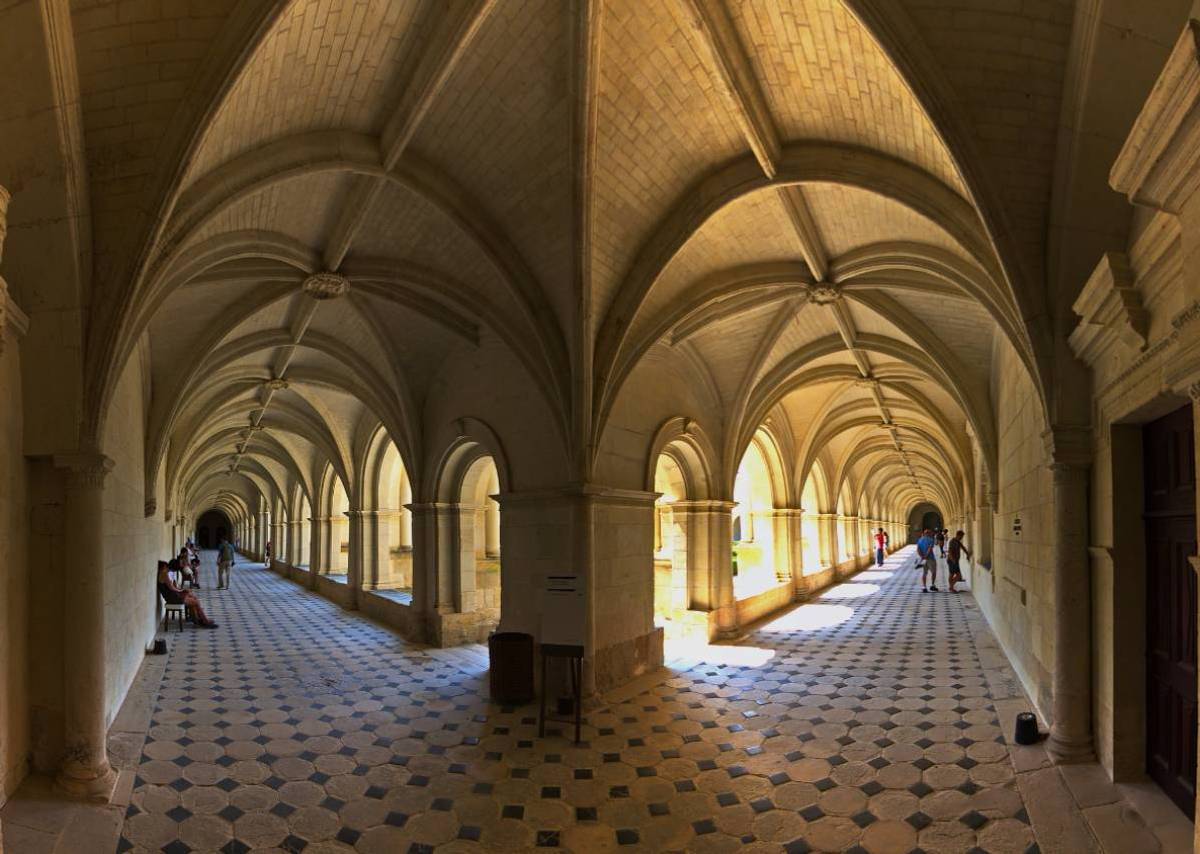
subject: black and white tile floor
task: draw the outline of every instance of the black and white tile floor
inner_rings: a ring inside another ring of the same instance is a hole
[[[202,591],[220,629],[176,634],[118,847],[119,852],[363,851],[382,852],[528,851],[865,852],[1034,852],[1038,851],[966,621],[963,597],[920,592],[911,572],[911,549],[894,555],[882,571],[869,571],[742,640],[746,662],[697,665],[637,697],[588,715],[581,747],[561,736],[537,739],[535,712],[489,705],[484,674],[471,673],[252,564],[237,567],[232,591]]]

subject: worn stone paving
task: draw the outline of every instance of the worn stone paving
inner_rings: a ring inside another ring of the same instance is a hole
[[[338,851],[387,852],[568,850],[576,851],[994,852],[1038,852],[967,622],[966,596],[919,592],[910,548],[741,640],[637,696],[588,714],[580,747],[562,735],[539,740],[533,708],[500,708],[486,700],[486,675],[455,666],[454,656],[421,648],[262,569],[239,563],[231,591],[202,591],[220,629],[176,634],[117,851]]]

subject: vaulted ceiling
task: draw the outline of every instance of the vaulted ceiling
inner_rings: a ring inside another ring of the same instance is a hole
[[[118,364],[147,335],[154,388],[146,466],[148,488],[163,471],[174,494],[208,495],[250,472],[258,485],[298,481],[310,495],[330,470],[354,490],[354,462],[382,428],[419,468],[423,410],[449,354],[472,348],[505,349],[556,419],[565,454],[586,467],[637,364],[663,347],[690,364],[724,418],[723,465],[731,467],[765,417],[790,436],[799,490],[813,461],[860,484],[874,476],[900,481],[905,499],[959,500],[973,477],[970,435],[987,463],[996,455],[988,369],[995,345],[1010,347],[1035,375],[1040,357],[1027,320],[1042,308],[1029,282],[1040,258],[1031,199],[1048,195],[1058,105],[1071,22],[1069,4],[1034,4],[1007,19],[1032,34],[1014,42],[989,14],[856,0],[366,0],[147,5],[139,19],[118,3],[77,3],[73,15],[100,271],[115,270],[109,335]],[[987,97],[997,110],[949,110]],[[938,48],[913,57],[918,41]]]

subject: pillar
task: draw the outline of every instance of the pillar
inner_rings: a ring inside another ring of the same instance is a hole
[[[289,563],[294,567],[298,567],[305,563],[304,558],[304,519],[296,519],[290,522],[291,528],[289,539],[290,555]]]
[[[391,568],[391,540],[392,526],[398,522],[399,513],[392,510],[377,510],[372,512],[368,523],[369,533],[366,564],[364,575],[364,590],[385,589],[391,586],[393,580]]]
[[[820,533],[820,553],[823,567],[834,567],[840,562],[838,558],[839,550],[838,543],[839,539],[837,521],[837,515],[830,513],[817,513],[816,517]]]
[[[417,622],[422,628],[424,639],[433,642],[433,612],[436,604],[437,550],[437,530],[435,504],[414,502],[406,505],[412,522],[411,526],[413,555],[412,586],[412,607],[419,612]]]
[[[501,544],[504,566],[502,589],[502,625],[505,630],[529,632],[542,641],[544,627],[563,629],[573,619],[585,647],[583,690],[587,694],[603,691],[662,665],[662,630],[653,625],[653,543],[654,493],[611,488],[590,484],[570,484],[560,488],[524,493],[503,492],[497,497],[502,511]],[[566,571],[576,575],[580,594],[548,600],[549,577]],[[731,582],[730,502],[718,502],[723,519],[725,565]],[[549,614],[542,613],[549,601],[559,610]]]
[[[315,516],[309,518],[309,572],[308,585],[309,589],[316,589],[317,583],[317,576],[327,571],[327,565],[324,561],[325,557],[323,533],[324,529],[323,520]]]
[[[349,536],[349,548],[347,564],[347,577],[348,595],[346,607],[350,610],[357,610],[360,592],[363,585],[367,511],[351,509],[345,512]]]
[[[271,540],[270,516],[266,508],[259,511],[259,521],[261,545],[259,552],[259,556],[265,560],[266,550],[268,544]],[[272,548],[275,546],[271,543]]]
[[[1091,602],[1090,565],[1087,551],[1089,518],[1088,497],[1090,454],[1090,432],[1085,428],[1055,428],[1044,434],[1053,479],[1054,539],[1053,553],[1055,629],[1052,713],[1053,719],[1047,749],[1054,761],[1064,763],[1093,761],[1092,731]]]
[[[61,598],[63,629],[64,761],[57,779],[59,787],[76,796],[107,800],[115,783],[115,773],[109,763],[106,750],[105,623],[103,493],[106,477],[115,465],[111,459],[97,452],[74,452],[55,455],[54,464],[65,472],[65,498],[62,521],[67,555],[88,555],[87,571],[71,575],[71,594]]]
[[[807,594],[807,587],[803,571],[803,534],[802,530],[803,510],[799,508],[775,508],[772,512],[773,534],[776,574],[781,582],[791,582],[793,599],[797,601],[804,599]]]
[[[738,629],[736,602],[734,594],[732,568],[732,510],[735,505],[733,501],[711,500],[679,501],[672,504],[673,521],[686,533],[688,556],[689,609],[711,612],[710,632],[716,639],[736,636]]]

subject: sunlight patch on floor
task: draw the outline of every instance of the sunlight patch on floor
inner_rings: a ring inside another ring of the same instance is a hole
[[[761,632],[784,632],[821,630],[842,624],[853,616],[854,610],[846,605],[829,605],[816,603],[804,605],[765,624],[756,631]]]
[[[822,594],[822,599],[845,599],[860,598],[876,594],[880,589],[878,584],[845,583],[834,586]]]

